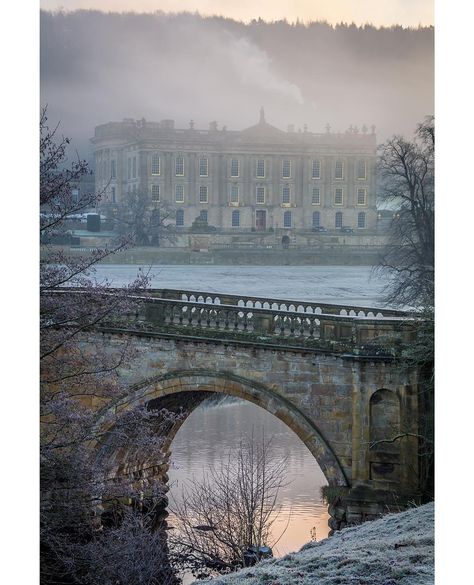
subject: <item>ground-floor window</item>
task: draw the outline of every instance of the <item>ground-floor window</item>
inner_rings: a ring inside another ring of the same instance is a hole
[[[290,211],[286,211],[284,212],[283,221],[283,226],[286,228],[291,228],[292,224],[292,214]]]
[[[180,209],[176,211],[176,226],[184,226],[184,210]]]
[[[365,228],[366,226],[366,216],[365,212],[360,212],[358,215],[358,228]]]
[[[337,228],[341,228],[343,224],[343,216],[342,212],[336,212],[335,217],[335,227]]]
[[[200,213],[200,219],[206,222],[207,224],[208,218],[208,211],[206,210],[201,210]]]
[[[232,218],[231,223],[232,227],[240,227],[240,213],[238,210],[234,210],[233,212],[232,210]]]
[[[315,227],[320,227],[320,212],[318,211],[314,211],[312,217],[312,226]]]

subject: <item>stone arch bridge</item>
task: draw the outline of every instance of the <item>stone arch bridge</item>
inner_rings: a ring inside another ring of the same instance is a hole
[[[417,372],[403,365],[401,350],[416,334],[415,323],[408,315],[400,311],[181,290],[154,289],[137,298],[137,312],[85,332],[82,340],[92,348],[99,345],[117,353],[132,339],[136,350],[134,359],[120,370],[120,374],[129,389],[126,398],[106,409],[103,419],[113,417],[120,410],[139,404],[188,413],[214,393],[236,396],[257,404],[285,422],[301,439],[316,459],[338,499],[338,505],[330,507],[332,528],[375,516],[391,502],[415,498],[418,491],[418,423]],[[167,430],[170,442],[182,419]]]

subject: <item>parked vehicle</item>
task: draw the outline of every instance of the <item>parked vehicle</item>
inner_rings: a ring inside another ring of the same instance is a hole
[[[323,226],[314,226],[312,229],[312,231],[317,232],[325,232],[328,230]]]
[[[349,226],[342,226],[340,229],[342,233],[353,233],[353,228]]]

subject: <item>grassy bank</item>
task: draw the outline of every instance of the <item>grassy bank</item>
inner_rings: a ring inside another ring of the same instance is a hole
[[[322,541],[305,545],[299,552],[288,555],[280,559],[262,562],[258,566],[246,569],[228,576],[202,582],[212,585],[359,585],[432,585],[434,581],[434,504],[432,503],[401,513],[388,515],[380,519],[354,527],[347,528]]]
[[[121,264],[166,265],[256,265],[268,266],[277,265],[289,265],[293,266],[306,265],[334,266],[341,265],[371,266],[378,264],[380,249],[372,246],[343,247],[310,250],[286,249],[221,249],[206,251],[191,251],[185,248],[136,247],[117,253],[107,259],[104,263]],[[68,249],[67,253],[74,255],[85,255],[89,249],[81,247]]]

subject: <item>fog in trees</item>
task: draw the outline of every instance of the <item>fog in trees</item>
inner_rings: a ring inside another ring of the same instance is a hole
[[[52,13],[43,11],[41,15],[41,98],[55,119],[61,120],[63,133],[72,136],[83,157],[89,154],[89,141],[95,125],[128,117],[158,121],[165,118],[175,118],[177,127],[187,127],[190,119],[194,119],[197,128],[207,129],[209,122],[214,120],[230,129],[242,129],[256,122],[260,106],[264,104],[268,121],[284,130],[292,123],[297,130],[306,124],[311,132],[323,132],[328,122],[335,131],[343,131],[351,125],[376,124],[379,139],[384,140],[395,133],[409,134],[420,119],[433,110],[433,28],[405,29],[401,27],[377,28],[372,26],[332,25],[319,22],[308,25],[258,21],[247,24],[220,17],[206,18],[196,14],[119,14],[85,11]]]

